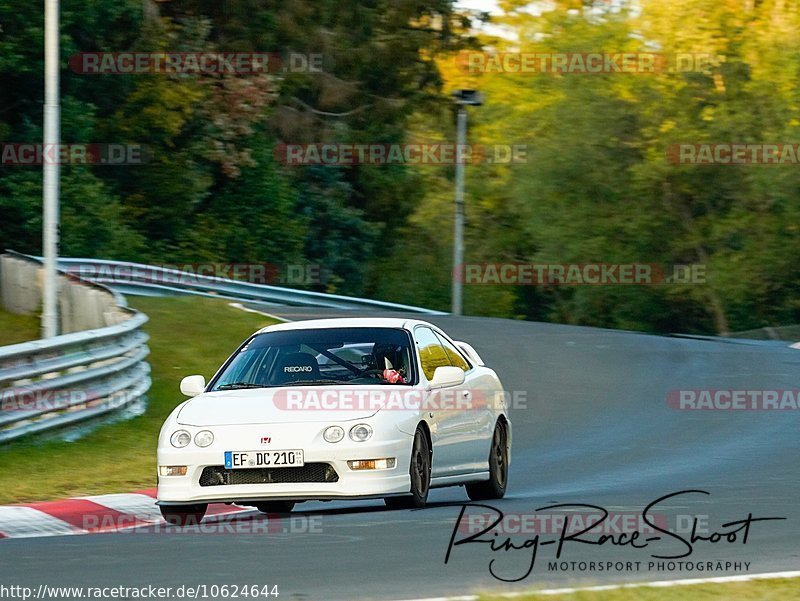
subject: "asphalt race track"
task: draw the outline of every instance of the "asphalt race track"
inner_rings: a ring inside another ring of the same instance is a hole
[[[668,536],[645,549],[566,542],[559,561],[641,561],[641,569],[629,571],[548,570],[557,545],[541,546],[531,575],[517,583],[504,583],[489,575],[489,562],[498,576],[513,579],[524,575],[530,563],[531,549],[493,552],[486,543],[456,546],[447,565],[443,562],[456,519],[467,498],[462,488],[432,490],[429,509],[389,511],[378,501],[299,504],[293,515],[314,519],[318,532],[170,535],[146,532],[6,540],[0,543],[0,583],[105,586],[125,585],[278,584],[281,599],[405,599],[525,587],[682,578],[800,569],[800,426],[799,411],[678,411],[667,406],[667,391],[679,389],[800,389],[800,352],[777,343],[661,337],[597,329],[493,319],[443,316],[430,319],[456,338],[469,341],[499,374],[506,388],[525,397],[513,411],[513,457],[507,498],[491,504],[506,514],[532,514],[537,508],[556,503],[583,503],[601,506],[612,512],[639,513],[652,501],[673,492],[697,488],[711,494],[684,494],[656,506],[654,513],[708,516],[707,533],[732,530],[720,525],[749,517],[786,517],[785,521],[752,522],[745,545],[740,530],[736,542],[697,542],[691,556],[680,561],[749,562],[749,568],[710,571],[647,568],[652,554],[678,555],[687,547]],[[295,319],[319,311],[270,308],[265,310]],[[535,535],[522,533],[511,538],[518,546]],[[256,511],[236,520],[252,520]]]

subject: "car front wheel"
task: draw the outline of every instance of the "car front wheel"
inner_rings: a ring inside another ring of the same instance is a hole
[[[409,471],[411,483],[411,495],[384,498],[386,506],[391,509],[412,508],[423,508],[426,504],[430,486],[431,470],[431,456],[427,438],[421,427],[417,427],[412,447],[411,459]]]

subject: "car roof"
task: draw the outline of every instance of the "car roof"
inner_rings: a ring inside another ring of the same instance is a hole
[[[287,322],[268,326],[261,329],[257,333],[303,329],[354,328],[358,327],[371,328],[394,328],[411,329],[417,324],[432,325],[428,323],[420,320],[401,318],[328,318],[326,319],[317,319]]]

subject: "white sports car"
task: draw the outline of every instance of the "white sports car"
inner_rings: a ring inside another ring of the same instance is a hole
[[[183,525],[201,520],[210,502],[254,506],[264,512],[290,512],[297,501],[316,500],[383,498],[388,507],[424,507],[431,487],[464,485],[471,500],[499,498],[505,494],[510,457],[511,429],[503,388],[495,372],[486,366],[470,344],[453,341],[437,327],[424,321],[391,318],[359,319],[348,318],[305,321],[268,326],[247,339],[206,385],[203,375],[188,376],[181,381],[181,392],[192,398],[177,406],[164,423],[158,441],[158,503],[167,522]]]

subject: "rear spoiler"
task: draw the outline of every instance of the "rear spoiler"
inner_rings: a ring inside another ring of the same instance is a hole
[[[481,358],[475,350],[471,345],[465,342],[461,341],[454,341],[457,346],[463,351],[472,362],[479,366],[484,366],[485,364]]]

